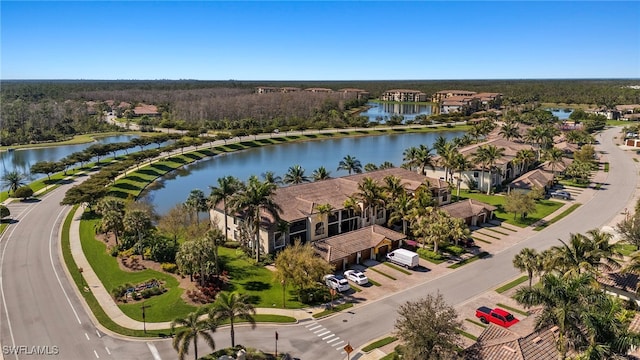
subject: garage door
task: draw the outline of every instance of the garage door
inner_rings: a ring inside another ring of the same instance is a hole
[[[369,260],[371,257],[371,249],[369,248],[370,249],[366,249],[361,252],[361,262],[366,261],[364,260]]]

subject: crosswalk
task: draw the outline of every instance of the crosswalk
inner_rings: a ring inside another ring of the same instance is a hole
[[[323,341],[325,341],[328,345],[332,347],[342,355],[347,355],[343,348],[348,344],[346,342],[326,328],[316,322],[313,322],[304,326],[317,336]]]

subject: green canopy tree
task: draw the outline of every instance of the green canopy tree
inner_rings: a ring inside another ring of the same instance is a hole
[[[231,347],[235,347],[235,334],[234,325],[237,319],[247,321],[251,326],[253,330],[256,326],[255,317],[256,311],[254,307],[250,302],[248,294],[241,294],[237,292],[230,293],[226,292],[221,292],[218,295],[214,303],[209,312],[209,317],[217,323],[219,323],[229,319],[230,325]]]
[[[215,343],[213,338],[209,332],[215,332],[217,327],[216,323],[208,318],[201,316],[206,314],[206,308],[202,307],[194,312],[188,314],[186,317],[174,319],[171,323],[171,330],[175,335],[172,342],[173,347],[178,353],[179,360],[184,360],[185,356],[188,355],[190,345],[193,341],[194,349],[194,359],[198,360],[198,339],[201,338],[213,349],[215,349]]]

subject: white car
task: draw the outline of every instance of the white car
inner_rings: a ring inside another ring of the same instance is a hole
[[[345,277],[349,280],[359,285],[363,285],[368,283],[369,281],[367,277],[361,271],[355,270],[348,270],[344,272]]]
[[[339,278],[334,275],[330,274],[329,275],[325,275],[323,278],[326,284],[329,288],[334,289],[339,292],[341,292],[348,291],[350,288],[349,284],[347,280],[343,278]]]

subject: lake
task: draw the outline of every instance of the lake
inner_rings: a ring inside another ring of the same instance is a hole
[[[41,174],[30,174],[30,167],[34,164],[40,161],[59,161],[73,153],[82,151],[95,143],[104,144],[123,142],[129,142],[138,135],[118,135],[96,138],[95,142],[81,144],[34,148],[30,149],[18,149],[11,151],[0,152],[1,173],[3,174],[16,170],[28,176],[28,181],[36,180],[46,176]],[[131,152],[139,151],[139,147],[128,150]],[[158,146],[154,144],[151,146]],[[117,154],[123,153],[122,151]]]
[[[377,122],[384,123],[394,115],[400,115],[404,117],[404,120],[414,120],[417,115],[432,115],[432,105],[404,103],[384,103],[370,102],[365,105],[369,106],[369,109],[359,114],[362,116],[367,116],[370,122]]]
[[[187,167],[173,172],[151,184],[143,194],[154,204],[158,213],[163,214],[176,204],[184,202],[192,189],[201,189],[207,196],[210,192],[209,186],[216,186],[218,178],[230,175],[245,181],[252,175],[260,176],[267,171],[272,171],[277,175],[283,177],[289,167],[298,164],[305,168],[305,175],[310,176],[315,169],[324,166],[335,177],[347,175],[347,171],[337,171],[338,163],[347,155],[355,156],[364,165],[368,163],[380,164],[388,160],[399,167],[402,163],[404,149],[422,144],[431,146],[439,134],[448,139],[464,135],[463,131],[444,131],[431,133],[400,134],[334,139],[282,144],[249,149],[237,152],[229,153],[202,160]]]

